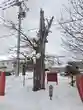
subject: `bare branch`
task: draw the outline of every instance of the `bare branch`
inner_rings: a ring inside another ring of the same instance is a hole
[[[81,0],[70,0],[70,8],[68,8],[65,6],[64,6],[66,11],[68,14],[68,19],[64,19],[66,18],[62,15],[64,14],[61,14],[61,20],[58,20],[58,22],[61,28],[61,34],[62,32],[65,39],[65,42],[63,38],[62,41],[62,42],[65,47],[68,48],[68,51],[71,51],[76,54],[77,53],[81,54],[82,56],[83,54],[83,1]]]

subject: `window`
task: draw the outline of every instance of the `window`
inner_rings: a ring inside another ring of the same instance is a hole
[[[7,66],[9,63],[10,62],[7,62]]]
[[[4,65],[4,62],[2,62],[2,65]]]

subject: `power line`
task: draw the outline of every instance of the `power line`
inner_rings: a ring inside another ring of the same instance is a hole
[[[73,20],[69,20],[64,22],[60,22],[60,24],[64,24],[70,23],[78,21],[82,21],[83,19],[83,18],[79,18],[81,19]],[[33,29],[29,29],[28,31],[36,30],[40,28],[31,28]],[[59,25],[59,23],[53,23],[52,26],[56,26]]]
[[[0,20],[1,18],[4,22],[5,23],[11,23],[12,21],[7,20],[7,21],[2,17],[0,15]],[[28,32],[31,31],[38,30],[40,28],[32,28],[27,30]],[[14,24],[17,25],[19,24]],[[11,27],[11,26],[10,25],[10,27]]]
[[[72,22],[81,21],[83,20],[83,18],[79,18],[74,20],[69,20],[62,22],[59,23],[61,24],[72,23]],[[56,25],[56,24],[55,23],[55,25]]]
[[[0,37],[1,38],[7,38],[12,36],[16,34],[17,33],[13,33],[9,35],[4,35]]]
[[[83,20],[83,18],[77,20],[73,20],[62,22],[59,23],[60,24],[57,23],[52,24],[52,26],[59,26],[57,25],[62,24],[70,23]],[[40,28],[32,28],[27,30],[28,32],[33,31],[35,31],[39,29]],[[7,19],[7,22],[4,18],[0,17],[6,24],[8,22],[9,23],[13,21],[8,21]],[[17,25],[19,24],[14,24]]]

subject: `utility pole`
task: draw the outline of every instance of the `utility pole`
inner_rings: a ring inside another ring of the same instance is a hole
[[[24,1],[21,1],[17,0],[17,5],[19,8],[18,21],[19,21],[18,24],[18,31],[19,29],[18,34],[17,47],[17,74],[15,75],[19,75],[20,69],[20,44],[21,30],[21,23],[22,19],[26,17],[26,13],[24,9],[23,11],[22,4],[24,5],[26,10],[29,11],[29,7],[28,9],[27,7],[24,3]]]
[[[20,68],[20,40],[21,32],[20,34],[21,28],[21,19],[22,9],[21,2],[19,2],[19,6],[18,4],[19,8],[18,21],[18,31],[19,29],[18,33],[17,46],[17,71],[16,75],[19,75],[20,70],[19,72]]]
[[[28,9],[24,2],[24,0],[20,1],[21,0],[8,0],[2,3],[0,8],[2,8],[2,10],[5,10],[9,8],[14,6],[18,6],[19,8],[18,21],[18,33],[17,46],[17,71],[16,75],[18,76],[19,75],[20,63],[20,44],[21,30],[21,23],[22,19],[26,17],[26,14],[25,10],[26,10],[29,11],[29,7]],[[25,8],[26,9],[24,10],[22,6],[23,4]]]

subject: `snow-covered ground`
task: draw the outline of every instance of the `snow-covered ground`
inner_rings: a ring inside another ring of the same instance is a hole
[[[32,77],[32,73],[29,73],[29,76],[26,77],[26,84],[24,88],[22,84],[23,81],[22,76],[18,77],[12,76],[7,77],[6,80],[6,91],[5,96],[1,97],[0,98],[0,110],[83,110],[83,103],[81,101],[77,90],[76,87],[70,87],[70,85],[68,83],[68,78],[60,77],[59,75],[59,84],[57,85],[54,83],[50,83],[47,85],[46,83],[46,90],[42,90],[37,92],[33,92],[32,89],[32,84],[33,82],[31,78]],[[53,84],[54,88],[53,100],[49,100],[48,89],[48,88],[50,84]]]

